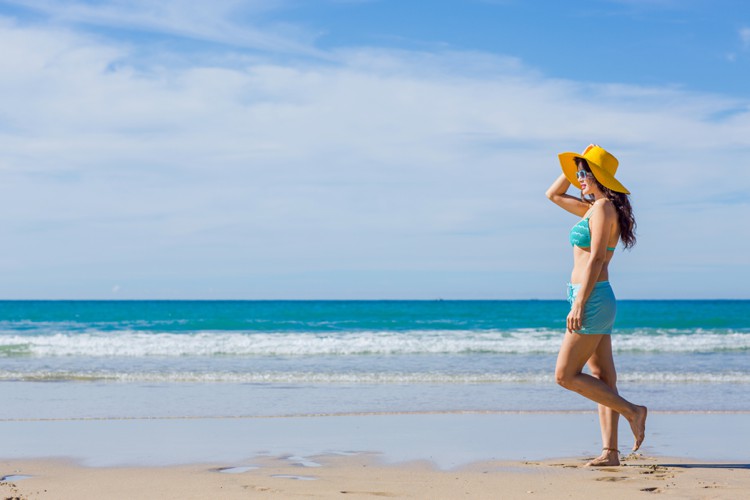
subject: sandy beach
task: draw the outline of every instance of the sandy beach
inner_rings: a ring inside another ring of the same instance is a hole
[[[649,493],[665,494],[677,498],[746,498],[750,487],[750,464],[699,463],[682,459],[642,458],[628,460],[621,467],[582,468],[579,460],[562,460],[501,462],[495,461],[477,463],[453,470],[439,470],[427,461],[384,466],[367,454],[347,457],[322,456],[313,458],[319,466],[312,471],[281,457],[255,459],[255,469],[222,470],[222,466],[214,464],[188,465],[174,467],[122,468],[90,468],[63,461],[38,460],[1,463],[4,470],[14,470],[16,475],[32,476],[21,479],[7,478],[0,486],[3,498],[40,499],[121,499],[144,498],[176,499],[221,498],[231,499],[258,498],[428,498],[435,499],[471,498],[475,499],[524,498],[630,499]]]
[[[250,418],[40,420],[0,421],[5,459],[0,460],[1,498],[41,499],[222,498],[492,498],[628,498],[649,493],[663,493],[678,498],[746,498],[750,488],[750,462],[746,457],[748,434],[742,432],[748,417],[746,413],[654,413],[642,454],[626,455],[631,437],[621,428],[623,466],[585,469],[582,464],[597,453],[596,415],[591,412],[545,413],[503,412],[489,413],[451,412],[443,414],[385,414]]]

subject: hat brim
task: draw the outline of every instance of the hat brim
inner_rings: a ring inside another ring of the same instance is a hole
[[[614,191],[626,194],[631,194],[614,176],[589,159],[577,153],[569,152],[565,152],[558,155],[562,170],[567,179],[580,190],[581,186],[577,179],[577,166],[575,162],[575,158],[580,158],[585,160],[597,181],[602,185]]]

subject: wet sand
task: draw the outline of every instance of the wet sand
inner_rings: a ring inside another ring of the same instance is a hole
[[[624,466],[585,469],[582,465],[600,451],[595,413],[450,412],[442,414],[373,414],[262,418],[45,420],[0,421],[3,443],[0,464],[0,498],[46,499],[133,498],[318,498],[626,498],[653,493],[671,494],[677,498],[746,498],[750,487],[750,463],[747,426],[750,415],[743,413],[650,413],[646,441],[640,455],[626,455],[633,438],[622,428],[620,435]]]

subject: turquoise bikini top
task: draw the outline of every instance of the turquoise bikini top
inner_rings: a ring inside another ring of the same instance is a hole
[[[591,237],[589,225],[589,217],[585,217],[571,228],[569,239],[571,245],[580,247],[581,248],[590,248],[591,244]],[[616,247],[607,247],[607,251],[615,251]]]

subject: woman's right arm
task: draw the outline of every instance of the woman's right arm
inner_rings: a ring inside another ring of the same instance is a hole
[[[571,184],[564,174],[561,174],[546,191],[546,197],[562,208],[578,216],[583,217],[589,209],[590,205],[573,196],[566,194]]]

